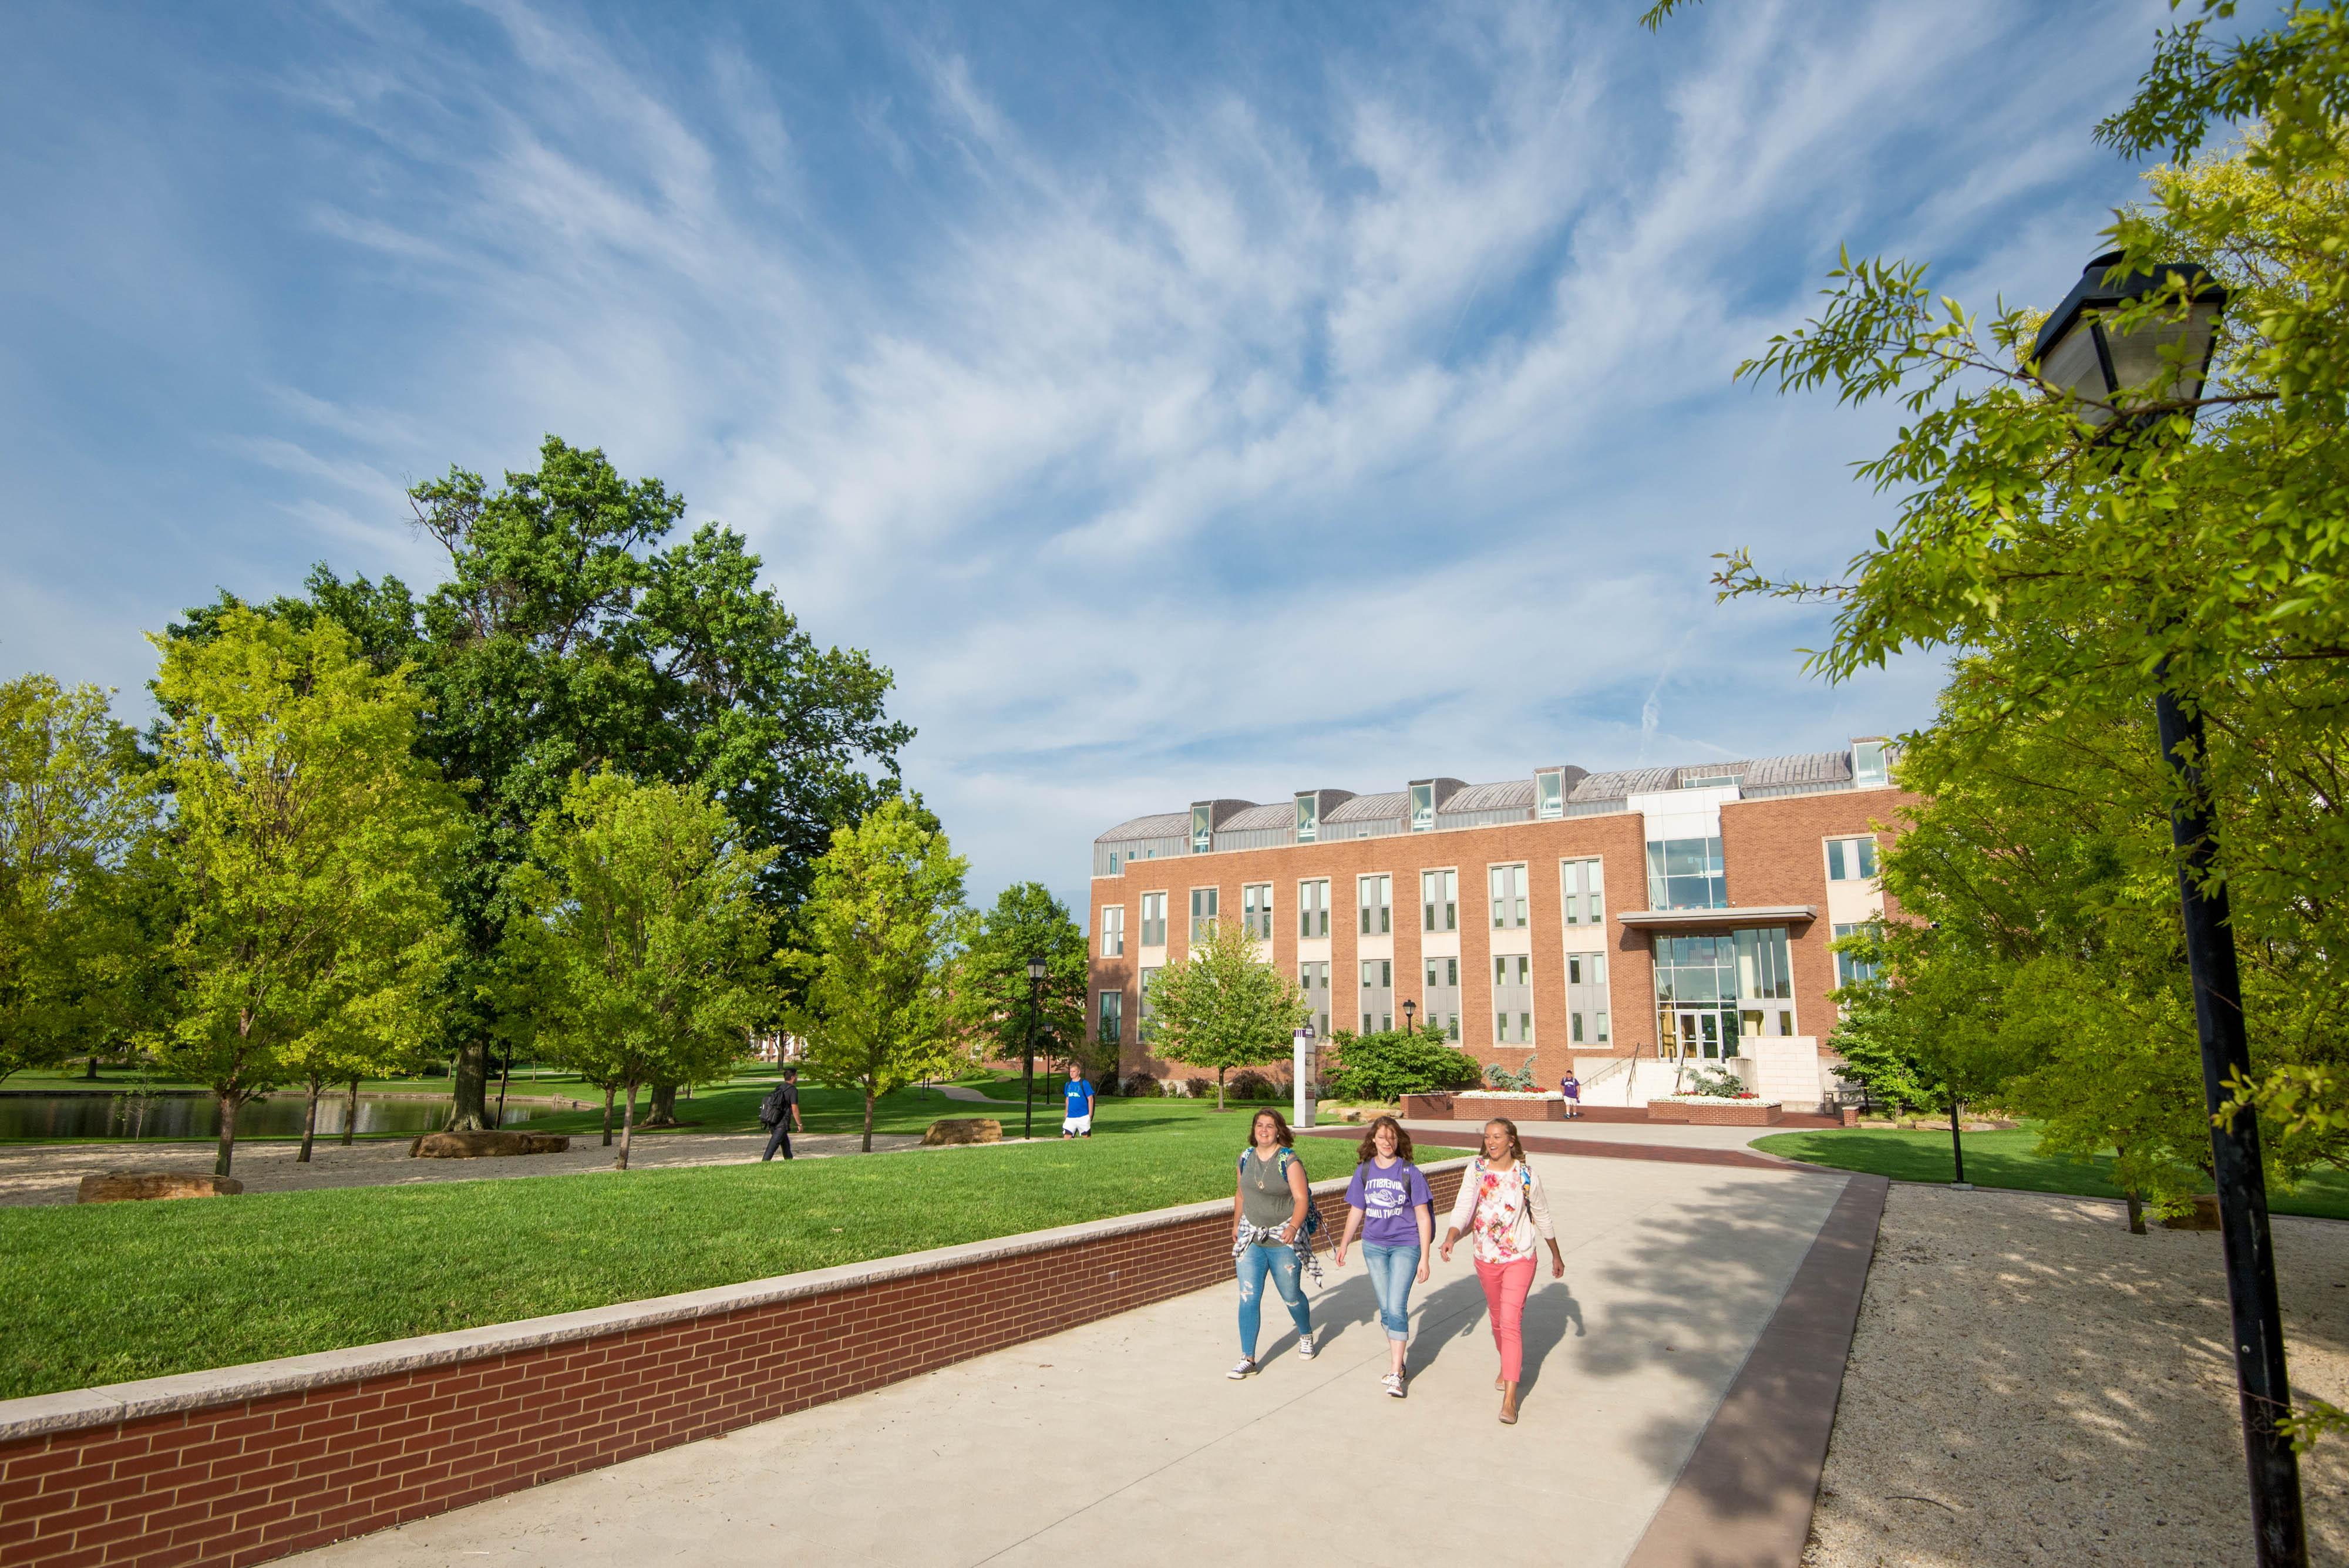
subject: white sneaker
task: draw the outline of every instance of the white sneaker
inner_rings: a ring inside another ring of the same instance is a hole
[[[1227,1377],[1233,1380],[1242,1379],[1256,1373],[1258,1369],[1257,1363],[1251,1358],[1243,1358],[1227,1373]]]
[[[1296,1351],[1301,1360],[1312,1360],[1316,1354],[1316,1347],[1312,1334],[1300,1335]]]
[[[1399,1399],[1406,1397],[1404,1378],[1399,1374],[1391,1373],[1382,1377],[1381,1381],[1392,1397]]]

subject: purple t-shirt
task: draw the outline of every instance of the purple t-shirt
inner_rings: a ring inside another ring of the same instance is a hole
[[[1364,1212],[1361,1238],[1363,1242],[1389,1246],[1416,1246],[1420,1241],[1413,1208],[1421,1204],[1432,1204],[1432,1194],[1423,1175],[1410,1162],[1399,1160],[1383,1170],[1372,1160],[1358,1165],[1347,1193],[1347,1203]]]

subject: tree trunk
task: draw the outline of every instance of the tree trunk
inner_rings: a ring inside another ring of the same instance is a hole
[[[864,1086],[864,1127],[862,1152],[869,1153],[872,1149],[874,1095],[871,1083],[868,1079]]]
[[[626,1096],[616,1168],[623,1171],[628,1168],[629,1158],[638,1086],[636,1081],[631,1080],[626,1086]]]
[[[2129,1232],[2134,1235],[2145,1235],[2148,1233],[2144,1219],[2140,1196],[2135,1189],[2127,1189],[2124,1195],[2127,1207]]]
[[[222,1093],[217,1096],[219,1109],[219,1130],[215,1168],[215,1176],[226,1177],[231,1174],[236,1120],[239,1101],[233,1093]]]
[[[1952,1138],[1954,1173],[1953,1185],[1966,1185],[1962,1159],[1961,1133],[1960,1124],[1960,1101],[1953,1096],[1950,1103],[1950,1127]]]
[[[86,1080],[94,1080],[98,1077],[98,1057],[94,1052],[86,1060],[86,1068],[85,1076]]]
[[[650,1099],[644,1125],[648,1128],[677,1126],[675,1108],[678,1087],[677,1084],[656,1082],[651,1086]]]
[[[349,1084],[346,1109],[346,1121],[341,1140],[344,1146],[350,1147],[353,1143],[359,1106],[359,1087],[361,1080],[355,1077]]]
[[[318,1106],[323,1086],[322,1081],[314,1078],[308,1082],[304,1132],[296,1163],[310,1163],[312,1158]]]
[[[487,1098],[490,1056],[488,1042],[478,1040],[460,1044],[452,1069],[452,1104],[446,1131],[492,1130]]]
[[[615,1094],[613,1085],[606,1085],[604,1111],[602,1145],[606,1147],[612,1147],[613,1141],[612,1125]]]
[[[1227,1069],[1218,1067],[1216,1085],[1217,1109],[1220,1113],[1226,1108],[1225,1095],[1225,1075]]]

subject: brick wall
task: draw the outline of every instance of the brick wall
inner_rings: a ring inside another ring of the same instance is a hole
[[[810,1276],[815,1284],[772,1282],[481,1332],[470,1355],[460,1334],[79,1394],[0,1403],[0,1561],[13,1568],[253,1563],[442,1511],[868,1390],[951,1363],[1230,1279],[1227,1202],[924,1255]],[[1326,1225],[1343,1224],[1343,1182],[1314,1189]],[[1461,1168],[1429,1172],[1439,1206],[1453,1200]],[[286,1371],[325,1360],[350,1364],[347,1378]],[[497,1342],[536,1326],[535,1344],[502,1349]],[[105,1409],[150,1412],[103,1420]]]

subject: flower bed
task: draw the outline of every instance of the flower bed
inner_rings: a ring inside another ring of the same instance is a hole
[[[1647,1116],[1651,1122],[1716,1126],[1754,1126],[1775,1125],[1783,1119],[1782,1103],[1748,1095],[1736,1096],[1682,1095],[1651,1098],[1647,1104]]]

